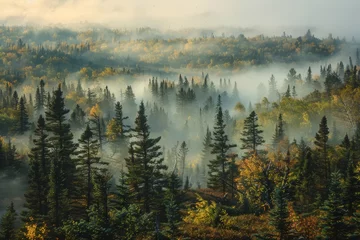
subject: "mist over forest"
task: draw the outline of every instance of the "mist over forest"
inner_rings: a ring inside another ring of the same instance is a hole
[[[355,28],[353,16],[360,6],[355,0],[332,4],[320,13],[302,3],[279,0],[266,2],[260,10],[257,1],[226,1],[216,8],[212,1],[199,0],[194,8],[185,11],[186,1],[180,4],[156,0],[145,3],[138,1],[53,1],[33,0],[14,2],[0,0],[4,10],[0,18],[0,140],[0,240],[98,239],[360,239],[360,36]],[[313,5],[324,6],[327,2],[320,0]],[[272,6],[272,17],[266,18]]]

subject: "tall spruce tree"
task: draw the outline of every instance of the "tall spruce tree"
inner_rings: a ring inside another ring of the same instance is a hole
[[[329,130],[327,124],[327,120],[326,116],[324,116],[321,121],[319,125],[319,130],[316,134],[314,143],[318,154],[320,162],[318,163],[319,167],[320,174],[324,175],[323,176],[322,180],[323,179],[325,186],[323,187],[326,187],[329,182],[330,172],[330,166],[328,154],[328,147],[329,149],[328,140]]]
[[[20,99],[19,108],[19,112],[18,127],[18,131],[20,134],[24,134],[29,128],[29,119],[25,104],[24,99],[22,96]]]
[[[152,210],[156,210],[154,208],[155,203],[154,200],[161,186],[160,180],[163,178],[163,170],[168,169],[163,163],[161,148],[158,144],[161,138],[162,137],[152,138],[150,136],[150,128],[147,122],[147,117],[145,114],[144,102],[141,102],[135,122],[135,127],[133,131],[133,137],[130,146],[133,152],[130,157],[133,162],[127,160],[127,164],[130,186],[135,178],[137,187],[130,190],[137,191],[135,194],[144,211],[148,213]]]
[[[355,169],[356,167],[352,156],[349,156],[344,184],[344,201],[348,216],[353,216],[356,210],[357,206],[359,206],[360,200],[360,178],[359,174]]]
[[[184,181],[184,177],[186,166],[186,158],[189,151],[189,150],[185,141],[183,141],[180,146],[179,153],[180,162],[181,166],[180,173],[181,173],[181,177],[182,181]]]
[[[208,186],[213,189],[222,191],[224,194],[228,188],[228,180],[227,175],[229,167],[228,155],[230,149],[236,147],[236,145],[227,143],[229,142],[228,136],[225,133],[225,129],[226,125],[224,124],[223,113],[221,105],[221,98],[219,94],[218,99],[217,108],[217,112],[215,120],[215,124],[213,133],[212,144],[210,145],[212,148],[211,154],[215,155],[215,159],[210,160],[209,166],[209,173]]]
[[[16,231],[15,227],[16,213],[13,202],[12,201],[10,205],[7,209],[5,213],[1,218],[0,225],[0,240],[9,240],[16,239]]]
[[[255,111],[252,111],[249,116],[249,117],[245,119],[244,124],[244,128],[242,134],[243,138],[240,139],[243,143],[241,149],[247,150],[248,151],[246,155],[247,156],[252,154],[257,155],[257,147],[263,144],[265,141],[262,136],[263,130],[259,129],[260,125],[257,122],[258,119],[256,114]]]
[[[84,181],[84,188],[86,204],[86,210],[89,210],[91,205],[93,204],[93,183],[94,173],[108,164],[100,161],[100,157],[98,157],[99,147],[98,141],[91,130],[88,123],[85,130],[82,134],[79,140],[78,160],[78,164],[77,168],[79,171],[80,176]]]
[[[348,231],[348,227],[344,220],[344,218],[346,211],[343,204],[342,193],[343,190],[341,186],[341,175],[338,171],[331,174],[331,180],[329,196],[323,207],[325,214],[322,218],[323,222],[321,225],[322,231],[322,236],[326,239],[330,239],[337,240],[348,239],[346,238]]]
[[[69,209],[61,205],[69,200],[73,200],[77,194],[76,183],[75,185],[76,177],[76,163],[71,157],[74,153],[76,149],[76,144],[73,143],[73,134],[71,133],[70,124],[67,123],[66,116],[69,112],[69,110],[65,108],[64,98],[62,93],[60,84],[54,92],[48,104],[48,107],[46,111],[47,129],[50,134],[49,140],[51,148],[51,156],[52,162],[51,166],[50,181],[49,200],[51,213],[53,214],[52,218],[56,227],[58,227],[64,218],[68,217],[69,212],[67,212]]]
[[[279,236],[279,239],[282,240],[288,239],[290,227],[289,215],[288,206],[288,202],[286,194],[286,191],[284,187],[277,187],[275,190],[274,203],[274,207],[273,209],[270,213],[270,224],[275,227],[276,230]]]
[[[27,192],[25,195],[26,202],[25,204],[26,212],[25,210],[26,217],[33,217],[34,219],[41,218],[47,215],[48,211],[48,202],[49,184],[50,164],[51,164],[49,147],[48,135],[46,131],[45,119],[40,115],[37,122],[37,126],[34,132],[34,138],[33,142],[34,146],[31,150],[29,155],[30,165],[28,176],[28,184],[29,184]]]
[[[201,185],[205,187],[206,187],[207,182],[208,170],[208,163],[209,165],[211,158],[212,160],[212,155],[211,153],[212,149],[211,144],[212,140],[211,139],[211,135],[212,135],[210,130],[208,126],[207,129],[203,142],[203,146],[201,158],[202,166],[202,181]]]
[[[273,136],[273,143],[276,148],[277,144],[283,140],[285,136],[284,123],[282,116],[282,115],[280,112],[278,119],[278,121],[276,125],[275,132]]]

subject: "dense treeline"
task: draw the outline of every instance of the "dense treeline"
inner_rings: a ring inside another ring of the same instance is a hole
[[[242,98],[241,83],[225,77],[215,81],[210,75],[204,72],[190,77],[180,74],[176,79],[155,77],[139,80],[132,77],[138,74],[132,70],[106,67],[102,76],[124,74],[123,83],[114,78],[115,85],[106,85],[99,75],[103,71],[80,66],[80,74],[73,77],[64,76],[61,68],[52,75],[31,76],[34,88],[20,83],[21,74],[2,82],[0,94],[0,134],[4,136],[0,142],[0,163],[1,181],[8,181],[14,175],[26,172],[28,183],[23,208],[16,208],[11,200],[0,222],[0,239],[243,239],[356,239],[360,237],[359,215],[360,173],[359,153],[360,135],[360,53],[356,50],[354,62],[351,58],[334,66],[328,64],[317,70],[310,67],[304,77],[292,67],[283,83],[276,81],[277,77],[269,73],[268,87],[260,84],[256,103]],[[326,40],[315,39],[309,31],[305,36],[296,40],[283,36],[280,41],[309,43],[313,41],[315,48],[308,51],[316,53],[317,46],[325,46]],[[6,50],[38,52],[21,44],[17,46],[7,45]],[[239,41],[231,38],[213,36],[199,41]],[[97,45],[90,42],[78,51],[91,51]],[[264,38],[259,40],[241,39],[255,43],[278,40]],[[41,47],[39,51],[55,51]],[[4,77],[11,73],[4,71]]]

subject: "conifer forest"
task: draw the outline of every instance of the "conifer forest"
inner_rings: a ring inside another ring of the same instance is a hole
[[[216,4],[214,0],[198,0],[200,7],[209,4],[209,13],[188,18],[180,27],[173,25],[182,19],[169,3],[159,0],[147,3],[130,18],[114,0],[101,1],[29,0],[11,4],[4,1],[0,21],[0,240],[188,240],[192,239],[245,240],[360,240],[360,35],[355,27],[350,34],[340,27],[345,18],[347,26],[357,23],[352,13],[360,11],[360,4],[352,0],[346,0],[337,6],[349,5],[353,7],[333,9],[324,5],[321,10],[329,12],[320,16],[307,9],[293,15],[311,19],[339,18],[338,25],[327,24],[311,27],[300,21],[301,29],[261,27],[246,25],[245,16],[235,16],[238,10],[224,7],[229,14],[215,24],[211,4]],[[146,8],[161,9],[160,4],[170,12],[149,21]],[[298,11],[285,3],[275,11]],[[268,13],[269,24],[277,25],[275,13]],[[237,17],[243,20],[234,25],[243,27],[225,27]],[[88,12],[100,3],[109,7]],[[65,10],[69,12],[69,19],[60,18]],[[253,11],[249,1],[240,0]],[[237,4],[232,0],[224,0],[224,4]],[[26,12],[20,17],[16,12]]]

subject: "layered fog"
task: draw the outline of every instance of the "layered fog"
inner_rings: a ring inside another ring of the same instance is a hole
[[[0,125],[0,161],[13,154],[14,164],[0,162],[0,217],[12,201],[18,213],[26,209],[24,193],[28,190],[28,172],[38,119],[40,115],[49,115],[46,102],[38,110],[40,92],[42,88],[45,101],[49,101],[57,88],[61,88],[67,112],[65,121],[70,124],[75,143],[81,138],[87,124],[98,131],[98,140],[102,143],[99,157],[109,165],[113,183],[118,183],[120,174],[126,167],[126,160],[129,156],[129,144],[120,143],[113,120],[118,116],[114,105],[119,102],[123,109],[124,124],[129,131],[126,141],[131,141],[139,106],[144,102],[151,138],[161,137],[159,144],[169,172],[177,172],[184,185],[186,177],[192,189],[207,188],[208,162],[204,160],[204,143],[208,132],[213,133],[218,109],[222,108],[226,133],[231,143],[238,145],[230,152],[243,159],[247,150],[242,147],[244,121],[252,111],[256,111],[265,141],[259,149],[266,151],[273,151],[274,131],[279,114],[283,114],[288,144],[305,140],[311,147],[322,116],[327,115],[332,144],[339,144],[345,134],[353,135],[357,116],[353,116],[346,101],[346,94],[330,96],[334,87],[327,84],[332,73],[341,84],[348,82],[346,72],[355,71],[360,63],[359,45],[360,35],[356,29],[356,18],[360,5],[359,1],[349,0],[330,3],[322,0],[289,1],[285,0],[266,1],[226,0],[221,2],[200,0],[171,1],[59,0],[54,1],[36,0],[8,1],[0,0],[3,11],[0,16],[0,98],[1,104]],[[24,99],[28,118],[28,127],[23,131],[18,131],[19,117],[17,103],[12,107],[14,99]],[[325,97],[329,102],[321,101]]]

